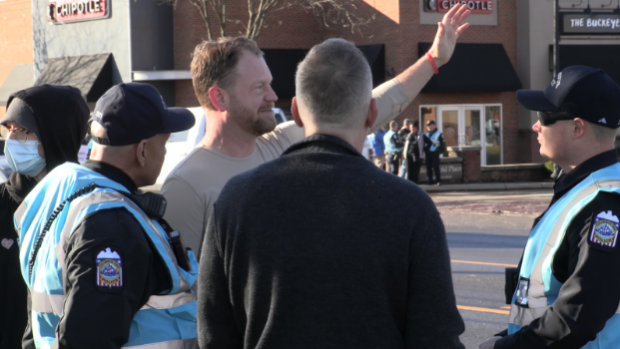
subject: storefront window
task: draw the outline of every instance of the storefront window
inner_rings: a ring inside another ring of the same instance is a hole
[[[425,127],[426,123],[430,120],[437,122],[436,117],[436,107],[422,107],[421,109],[419,129],[421,132],[425,132]]]
[[[502,164],[501,113],[501,105],[437,105],[433,106],[421,106],[420,111],[420,119],[422,128],[428,120],[434,120],[437,124],[438,129],[443,133],[445,143],[447,148],[459,146],[471,146],[480,147],[481,157],[481,165],[495,165]],[[448,155],[447,151],[444,156]]]
[[[486,153],[486,165],[496,165],[501,164],[501,129],[500,106],[487,106],[485,109]]]

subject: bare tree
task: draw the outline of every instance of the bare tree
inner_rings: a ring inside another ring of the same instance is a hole
[[[212,25],[216,25],[220,29],[219,36],[227,36],[227,22],[241,23],[245,29],[245,36],[254,40],[258,39],[265,24],[266,19],[272,14],[289,8],[298,7],[312,13],[321,19],[324,25],[328,27],[334,26],[349,27],[352,33],[360,27],[370,23],[371,19],[362,17],[353,1],[349,0],[247,0],[248,21],[244,24],[238,19],[228,19],[227,14],[227,0],[187,0],[196,7],[205,23],[209,40],[213,40]],[[178,0],[164,0],[164,2],[174,3]]]

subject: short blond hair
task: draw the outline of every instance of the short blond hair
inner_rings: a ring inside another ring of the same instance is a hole
[[[231,86],[234,79],[236,69],[239,58],[244,49],[258,56],[262,57],[263,53],[258,47],[255,41],[244,37],[222,37],[214,41],[204,41],[195,48],[191,65],[192,80],[195,94],[201,106],[211,110],[216,110],[209,97],[209,89],[214,86],[218,86],[225,89]]]

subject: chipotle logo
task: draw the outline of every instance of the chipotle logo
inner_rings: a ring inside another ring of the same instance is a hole
[[[473,13],[482,14],[489,14],[493,13],[495,0],[479,0],[475,1],[471,0],[466,1],[434,0],[424,0],[424,8],[425,12],[435,12],[444,13],[457,4],[461,4],[466,5],[469,10]]]
[[[82,21],[109,18],[110,16],[110,0],[59,0],[57,1],[52,1],[47,4],[48,14],[48,22],[54,23],[62,23]]]

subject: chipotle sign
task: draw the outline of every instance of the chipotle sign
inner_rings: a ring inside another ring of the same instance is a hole
[[[462,0],[458,1],[444,0],[424,0],[424,6],[425,12],[438,12],[443,13],[448,12],[451,8],[457,4],[461,4],[466,5],[469,10],[473,13],[482,14],[490,14],[494,12],[495,0],[468,0],[466,1]]]
[[[72,0],[59,0],[57,1],[52,1],[48,3],[48,22],[55,23],[65,23],[99,19],[110,18],[110,0],[82,0],[78,1]]]

